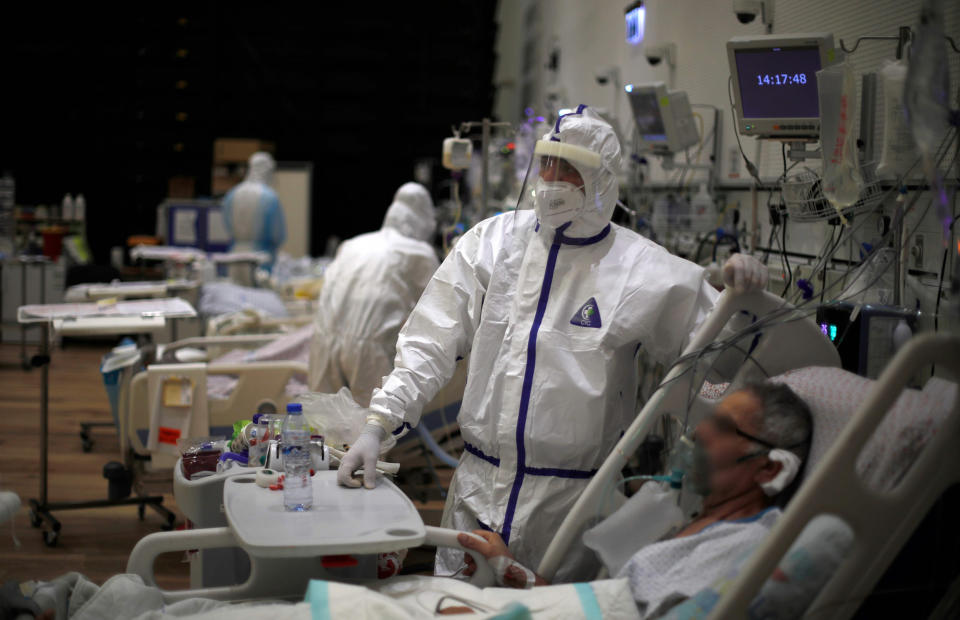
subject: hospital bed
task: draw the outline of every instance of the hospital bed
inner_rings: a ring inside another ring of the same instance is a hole
[[[814,438],[801,487],[760,549],[752,556],[744,570],[708,594],[720,600],[708,613],[711,618],[744,618],[782,559],[810,552],[798,539],[817,516],[828,515],[839,519],[833,529],[851,528],[853,541],[840,564],[813,601],[804,603],[807,617],[847,618],[854,614],[929,509],[948,487],[960,482],[960,457],[954,445],[960,433],[960,405],[956,385],[941,381],[935,388],[936,396],[920,399],[923,393],[905,387],[933,363],[960,383],[960,337],[926,334],[910,340],[875,382],[841,371],[835,353],[821,345],[827,340],[815,337],[816,326],[804,319],[785,323],[745,328],[741,338],[750,344],[750,356],[729,383],[731,388],[756,378],[759,370],[789,385],[810,404],[814,417]],[[706,364],[698,357],[684,359],[673,368],[570,511],[536,571],[550,580],[566,552],[597,512],[597,508],[633,452],[666,413],[689,410],[691,427],[716,403],[699,394]],[[737,298],[724,294],[706,323],[701,327],[687,351],[696,351],[717,337],[729,317],[744,308],[760,318],[784,303],[768,293],[753,293]],[[820,361],[797,364],[796,355],[819,357]],[[794,373],[786,371],[799,366],[814,366]]]
[[[142,473],[169,472],[175,459],[165,454],[159,454],[148,447],[152,408],[158,397],[157,391],[164,377],[189,375],[195,386],[191,416],[200,416],[209,433],[231,435],[234,421],[250,417],[258,411],[280,412],[295,395],[288,392],[288,385],[297,377],[306,377],[307,364],[296,361],[267,361],[252,363],[209,363],[209,355],[197,356],[205,347],[252,348],[266,344],[276,339],[276,335],[256,336],[239,336],[187,339],[165,346],[161,352],[161,362],[150,364],[132,376],[121,389],[119,423],[122,454],[129,454]],[[208,398],[207,382],[218,377],[228,377],[234,380],[232,389],[222,398]],[[189,351],[191,355],[186,363],[177,360],[177,352]]]
[[[818,328],[808,320],[786,321],[766,328],[764,336],[752,338],[751,346],[741,354],[749,360],[741,366],[740,376],[752,376],[760,368],[780,372],[808,365],[840,365],[835,349],[822,336]],[[255,594],[259,596],[278,596],[280,591],[271,589],[259,575],[274,566],[255,557],[258,550],[252,548],[242,535],[228,527],[184,533],[178,532],[151,535],[141,541],[130,560],[129,570],[141,575],[148,583],[152,582],[152,558],[159,553],[178,550],[241,544],[251,555],[254,565],[248,583],[233,588],[214,590],[208,593],[192,590],[189,595],[209,595],[218,598],[241,598]],[[769,294],[736,297],[726,294],[695,337],[688,350],[694,350],[716,337],[731,316],[746,317],[753,321],[783,306],[783,301]],[[454,533],[437,528],[426,530],[420,542],[453,546]],[[671,388],[673,404],[684,404],[694,379],[690,378],[684,382],[677,380],[666,383]],[[662,397],[661,390],[654,397],[638,420],[651,418],[648,408],[656,409],[659,404],[671,401]],[[675,368],[670,376],[683,378],[687,375]],[[779,349],[784,343],[794,345],[788,353]],[[189,594],[168,593],[172,600]],[[637,428],[632,428],[626,437],[631,437]],[[622,463],[615,466],[618,474]],[[709,404],[704,401],[701,405],[705,407]]]
[[[259,334],[277,334],[288,333],[311,323],[313,319],[313,310],[308,304],[301,302],[289,302],[284,304],[288,311],[288,316],[282,317],[276,317],[251,309],[209,317],[206,324],[205,332],[208,337]]]
[[[770,373],[795,388],[802,397],[815,401],[824,394],[804,390],[802,377],[815,386],[840,379],[839,397],[850,402],[829,415],[814,404],[815,432],[806,481],[767,540],[729,587],[716,593],[720,601],[710,617],[740,618],[802,529],[816,515],[826,512],[841,516],[856,532],[856,539],[841,566],[809,609],[825,617],[847,617],[852,614],[932,503],[946,487],[960,479],[960,458],[952,444],[960,433],[960,403],[954,386],[952,396],[938,399],[949,404],[949,410],[923,422],[933,431],[933,438],[919,446],[920,456],[889,494],[866,487],[853,470],[862,448],[913,375],[933,362],[960,378],[960,337],[921,335],[908,342],[878,381],[865,380],[840,369],[835,351],[811,321],[791,313],[782,301],[766,292],[739,296],[724,294],[712,314],[698,331],[686,352],[695,351],[714,340],[733,315],[748,316],[751,323],[739,330],[740,339],[749,343],[733,352],[745,361],[728,381],[733,386]],[[548,579],[566,549],[597,509],[599,493],[605,494],[635,448],[666,411],[683,411],[689,402],[694,415],[703,415],[715,403],[699,395],[704,378],[711,375],[704,358],[685,355],[669,374],[577,503],[537,570]],[[162,551],[192,548],[206,535],[192,533],[189,539],[172,532],[163,535]],[[907,407],[885,430],[888,440],[896,441],[915,418],[916,407]],[[151,574],[142,549],[131,556],[130,569],[149,579]],[[209,544],[225,544],[234,535],[219,531]],[[764,322],[771,312],[782,314],[780,322]],[[885,460],[889,451],[873,449],[874,458]],[[425,542],[437,542],[440,532],[424,537]]]
[[[130,369],[127,376],[119,381],[117,426],[121,440],[120,447],[124,461],[138,480],[170,482],[170,470],[176,457],[150,449],[149,442],[152,410],[156,405],[163,378],[189,376],[195,385],[190,416],[200,416],[200,426],[210,430],[200,434],[231,435],[234,421],[251,418],[256,412],[280,412],[299,394],[306,390],[305,380],[308,373],[305,352],[309,346],[309,327],[292,334],[262,334],[188,338],[158,348],[155,361],[149,359],[142,369]],[[425,408],[424,419],[429,421],[440,416],[433,414],[455,409],[461,399],[466,381],[466,361],[461,361],[453,378]],[[279,347],[282,353],[290,353],[293,359],[272,359],[265,361],[244,361],[242,355],[233,354],[228,362],[219,361],[226,353],[279,344],[281,338],[292,342]],[[418,435],[441,461],[447,462],[451,459],[437,444],[446,434],[440,424],[432,424],[433,433],[427,431],[428,424],[424,424]]]
[[[882,373],[818,465],[813,469],[779,522],[715,609],[715,618],[742,617],[755,596],[803,530],[819,515],[835,515],[853,530],[854,538],[845,558],[810,607],[812,617],[850,618],[865,600],[925,515],[947,489],[960,482],[960,454],[955,445],[960,433],[960,401],[954,388],[951,396],[939,402],[948,415],[923,416],[927,412],[916,410],[896,421],[892,405],[920,370],[935,364],[960,384],[960,338],[954,336],[923,334],[908,342]],[[896,468],[889,469],[891,479],[867,481],[862,472],[863,459],[871,447],[893,439],[886,447],[891,449],[925,424],[927,439]]]

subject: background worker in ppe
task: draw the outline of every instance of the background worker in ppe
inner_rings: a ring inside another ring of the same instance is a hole
[[[246,178],[225,195],[222,205],[222,209],[226,228],[232,239],[231,251],[259,251],[268,253],[271,257],[267,267],[271,267],[279,249],[286,239],[286,225],[282,206],[275,192],[271,186],[276,165],[272,156],[265,152],[257,152],[250,156]]]
[[[458,420],[466,446],[449,489],[442,526],[467,531],[482,529],[498,532],[519,562],[536,567],[559,524],[635,415],[637,384],[636,360],[641,347],[660,362],[675,359],[695,328],[711,309],[719,293],[707,284],[703,268],[671,254],[653,242],[610,221],[617,200],[620,145],[613,128],[585,105],[559,118],[553,130],[535,145],[534,159],[517,210],[483,221],[464,235],[436,273],[401,332],[393,372],[374,393],[364,431],[344,459],[338,476],[342,484],[359,485],[351,474],[363,466],[365,486],[374,485],[374,461],[387,434],[399,435],[418,423],[422,408],[452,377],[458,357],[469,357],[468,379]],[[593,578],[597,567],[593,554],[581,546],[574,548],[556,574],[558,582]],[[744,257],[724,266],[727,279],[745,289],[763,287],[765,272],[757,261]],[[462,552],[439,550],[436,574],[452,574],[463,568]]]
[[[373,390],[393,368],[397,339],[401,328],[439,264],[435,250],[430,244],[436,227],[434,207],[428,190],[418,183],[407,183],[400,187],[387,211],[382,228],[378,231],[357,236],[340,245],[335,260],[327,267],[315,317],[309,362],[309,386],[312,391],[334,393],[344,386],[349,387],[356,401],[366,408]]]

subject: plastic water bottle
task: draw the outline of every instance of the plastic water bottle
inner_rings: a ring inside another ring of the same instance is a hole
[[[72,196],[68,193],[64,195],[61,204],[60,220],[73,220],[74,216],[74,202]]]
[[[265,452],[268,431],[267,422],[263,420],[264,414],[256,412],[253,416],[250,432],[248,453],[249,455],[248,466],[255,467],[260,467],[263,463]]]
[[[302,413],[302,404],[290,402],[287,406],[287,415],[283,425],[282,440],[283,463],[285,474],[283,486],[285,510],[290,511],[307,511],[312,505],[312,479],[310,473],[312,462],[310,451],[310,427]]]
[[[74,200],[73,209],[73,221],[85,221],[86,202],[83,194],[78,194]]]

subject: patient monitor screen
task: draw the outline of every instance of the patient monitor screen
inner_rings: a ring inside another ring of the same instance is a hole
[[[666,135],[657,94],[655,89],[643,92],[634,91],[631,95],[630,100],[638,132],[644,141],[653,142],[667,141]]]
[[[735,54],[743,118],[819,118],[818,94],[816,72],[821,69],[820,52],[817,46],[804,47],[774,47],[736,50]]]

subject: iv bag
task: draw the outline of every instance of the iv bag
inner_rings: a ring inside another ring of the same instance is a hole
[[[910,49],[909,63],[905,86],[904,101],[915,141],[922,154],[932,156],[936,151],[949,127],[949,107],[948,103],[949,77],[943,24],[944,16],[942,0],[924,0],[921,10],[920,21]]]
[[[907,173],[917,157],[917,152],[910,126],[907,124],[906,111],[904,104],[904,87],[907,75],[907,65],[904,60],[898,61],[886,61],[879,72],[879,79],[882,87],[883,107],[883,140],[881,152],[881,160],[877,168],[877,176],[883,179],[895,179]]]
[[[950,112],[948,99],[949,81],[943,23],[944,19],[943,0],[924,0],[921,7],[920,22],[912,45],[906,82],[904,100],[912,133],[922,157],[924,173],[935,192],[938,218],[941,223],[944,248],[950,247],[953,217],[942,175],[935,160],[935,154],[950,125]]]
[[[854,112],[856,108],[856,94],[854,73],[848,61],[817,71],[817,77],[821,118],[821,142],[823,155],[822,191],[824,196],[838,212],[859,200],[863,182],[859,167],[854,126]]]

